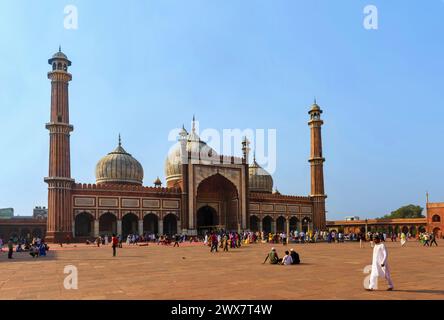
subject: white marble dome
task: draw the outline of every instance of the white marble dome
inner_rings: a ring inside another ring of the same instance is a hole
[[[96,166],[96,184],[127,184],[142,185],[144,173],[142,166],[131,154],[127,153],[121,145],[120,138],[119,139],[119,145],[115,150],[109,153],[98,162]]]

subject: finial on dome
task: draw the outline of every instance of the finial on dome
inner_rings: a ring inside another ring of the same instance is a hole
[[[118,146],[121,147],[121,136],[119,132],[118,139]]]
[[[192,131],[195,132],[195,116],[193,113],[192,127]]]
[[[309,114],[316,113],[318,114],[323,112],[320,107],[317,103],[317,101],[316,97],[314,97],[314,101],[311,107],[310,106],[310,111],[308,112]]]
[[[61,45],[59,43],[59,52],[61,52]]]

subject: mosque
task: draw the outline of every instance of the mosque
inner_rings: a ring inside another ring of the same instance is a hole
[[[44,179],[48,186],[48,212],[46,238],[49,242],[63,241],[68,238],[79,240],[100,235],[116,233],[125,236],[131,233],[145,233],[198,235],[215,228],[237,231],[244,230],[271,232],[281,232],[287,230],[326,230],[324,181],[321,130],[323,123],[321,119],[322,110],[315,102],[308,111],[311,137],[310,167],[311,173],[311,193],[306,196],[283,195],[273,189],[273,177],[257,163],[255,158],[249,162],[249,142],[245,138],[242,143],[242,157],[219,155],[199,137],[193,125],[189,133],[184,127],[179,135],[178,142],[166,157],[165,168],[166,184],[163,188],[159,177],[152,186],[143,186],[144,169],[140,163],[124,149],[120,139],[116,148],[99,160],[96,166],[96,184],[82,184],[71,178],[70,134],[74,129],[69,120],[68,85],[73,76],[68,72],[71,62],[60,49],[48,61],[52,69],[48,74],[51,84],[51,99],[50,122],[45,125],[50,134],[49,175]]]

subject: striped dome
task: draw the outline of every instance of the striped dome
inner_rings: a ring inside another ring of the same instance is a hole
[[[119,145],[114,151],[109,153],[98,162],[96,166],[96,184],[127,184],[142,185],[144,173],[141,164],[122,148],[119,137]]]
[[[261,192],[272,193],[273,187],[273,180],[271,175],[256,162],[255,158],[253,162],[249,167],[249,190],[253,192]]]
[[[217,152],[209,146],[206,142],[202,141],[196,132],[193,124],[193,128],[191,133],[188,133],[183,127],[180,134],[186,143],[186,152],[191,152],[191,159],[198,160],[211,160],[211,158],[217,156]],[[166,180],[168,185],[173,185],[177,183],[182,180],[182,147],[180,141],[174,145],[169,152],[165,161],[165,170]],[[193,121],[194,124],[194,118]]]

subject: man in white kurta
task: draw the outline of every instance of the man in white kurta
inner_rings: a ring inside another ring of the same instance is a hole
[[[393,283],[390,274],[390,269],[388,263],[388,254],[387,250],[385,246],[381,241],[377,234],[374,238],[375,245],[373,249],[373,253],[372,268],[370,276],[370,282],[369,289],[372,290],[377,289],[378,277],[384,277],[388,283],[388,290],[393,290]]]

